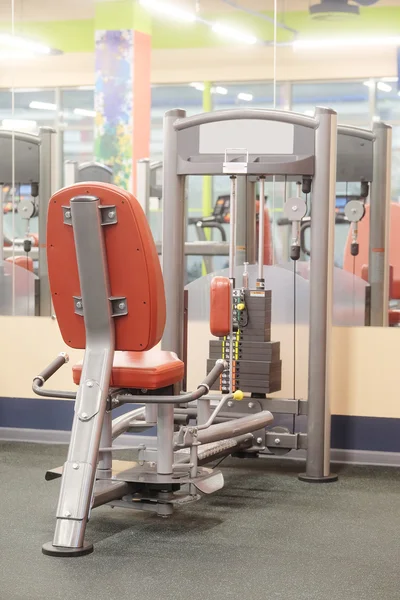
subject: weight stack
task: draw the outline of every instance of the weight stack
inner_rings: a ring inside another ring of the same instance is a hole
[[[249,393],[269,394],[281,390],[282,370],[282,365],[280,357],[280,343],[271,341],[271,291],[251,290],[234,290],[233,307],[233,321],[235,330],[233,334],[233,357],[230,356],[230,336],[210,341],[209,350],[209,357],[207,361],[207,374],[211,371],[217,359],[223,358],[229,363],[233,360],[233,392],[237,389]],[[229,393],[229,367],[211,389]],[[237,307],[244,304],[245,308],[240,311]]]

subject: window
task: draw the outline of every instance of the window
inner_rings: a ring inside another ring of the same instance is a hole
[[[93,160],[94,154],[94,88],[74,89],[62,89],[61,96],[61,105],[64,136],[63,142],[64,156],[64,160],[73,160],[81,163]]]
[[[330,82],[328,83],[309,83],[293,84],[292,89],[292,110],[296,112],[308,114],[313,114],[316,106],[324,106],[334,109],[338,114],[338,122],[358,126],[369,126],[371,119],[369,108],[369,88],[361,82]]]

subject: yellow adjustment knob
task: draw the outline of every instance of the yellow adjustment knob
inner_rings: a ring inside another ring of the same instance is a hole
[[[233,394],[233,399],[236,400],[240,401],[243,400],[244,396],[244,393],[240,390],[236,390]]]
[[[243,303],[239,303],[236,308],[237,308],[237,310],[241,311],[245,309],[245,304]]]

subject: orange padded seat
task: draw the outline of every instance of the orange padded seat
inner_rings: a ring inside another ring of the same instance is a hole
[[[184,363],[179,360],[175,353],[156,349],[143,352],[115,352],[110,383],[110,387],[134,388],[138,389],[143,388],[154,390],[169,386],[182,380],[184,375]],[[82,368],[82,362],[73,366],[73,379],[76,384],[80,383]]]

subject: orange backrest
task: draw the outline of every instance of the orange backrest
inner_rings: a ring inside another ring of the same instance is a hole
[[[24,268],[29,271],[33,273],[34,269],[33,261],[31,257],[27,256],[17,256],[15,257],[9,257],[5,260],[8,262],[13,263],[17,266]]]
[[[217,276],[212,279],[210,289],[210,328],[211,334],[217,337],[223,337],[229,335],[231,324],[231,307],[232,303],[231,294],[231,286],[230,281],[227,277]]]
[[[390,265],[393,267],[392,298],[400,298],[400,204],[395,203],[391,203],[390,214],[389,260]],[[359,254],[355,258],[355,274],[360,277],[363,277],[362,271],[363,265],[368,266],[369,256],[369,236],[370,214],[370,205],[365,205],[365,217],[359,222],[358,227]],[[343,268],[347,271],[353,273],[353,257],[350,252],[351,240],[351,228],[348,235],[344,252],[344,259]],[[379,247],[372,251],[379,252]],[[364,278],[366,273],[364,269]]]
[[[77,196],[88,195],[99,198],[101,205],[115,206],[118,222],[113,225],[106,225],[102,227],[104,237],[111,296],[127,298],[128,315],[113,318],[115,329],[115,350],[145,351],[155,346],[161,338],[165,326],[166,312],[164,287],[160,263],[148,223],[141,207],[132,194],[111,184],[90,182],[84,182],[62,189],[52,196],[49,204],[47,232],[47,251],[49,276],[52,299],[62,336],[66,344],[74,348],[85,348],[86,337],[83,317],[76,314],[73,297],[81,296],[79,277],[72,226],[64,223],[63,206],[70,206],[71,199]]]

